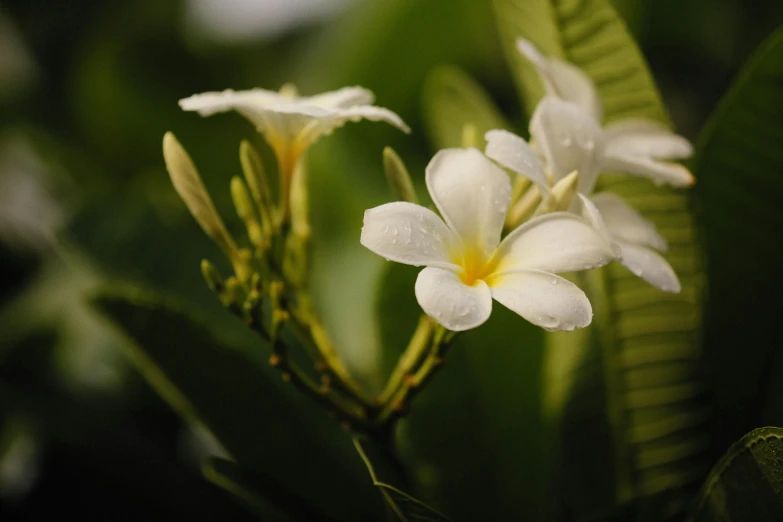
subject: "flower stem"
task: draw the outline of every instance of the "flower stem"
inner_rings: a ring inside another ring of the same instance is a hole
[[[388,403],[393,396],[401,386],[405,378],[413,372],[416,367],[424,357],[432,337],[435,325],[433,320],[428,315],[422,315],[408,345],[403,353],[400,357],[377,402],[382,405]]]
[[[444,358],[446,351],[457,333],[448,330],[437,324],[429,346],[429,351],[424,359],[415,371],[404,374],[400,385],[386,402],[382,403],[382,407],[375,420],[381,424],[389,424],[407,411],[413,398],[444,364]]]

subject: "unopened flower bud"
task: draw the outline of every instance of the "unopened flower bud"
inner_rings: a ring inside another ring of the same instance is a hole
[[[386,147],[383,152],[383,162],[385,174],[394,195],[400,201],[404,201],[412,203],[419,203],[410,177],[408,171],[399,155],[390,147]]]
[[[467,124],[463,126],[462,133],[462,138],[461,142],[463,148],[480,148],[478,133],[476,126],[472,124]]]
[[[187,153],[171,132],[167,132],[164,136],[163,143],[163,152],[166,166],[172,181],[173,185],[193,216],[202,228],[224,251],[231,258],[235,257],[236,251],[236,244],[226,229],[207,192],[193,162]]]
[[[272,230],[272,202],[271,193],[263,164],[258,154],[252,145],[246,141],[242,141],[240,145],[240,159],[245,179],[252,195],[258,207],[261,218],[261,222],[265,236],[269,237]]]
[[[293,233],[300,242],[304,243],[308,242],[311,235],[311,226],[309,220],[309,198],[307,182],[307,174],[305,166],[300,161],[294,169],[290,194],[291,222]]]
[[[201,263],[201,272],[210,290],[217,293],[222,293],[225,287],[224,281],[217,269],[209,260],[204,259]]]
[[[254,245],[261,246],[264,242],[264,236],[259,219],[252,200],[244,182],[240,177],[236,176],[231,181],[231,193],[237,213],[244,223],[251,241]]]
[[[535,215],[539,215],[551,212],[568,210],[577,192],[578,175],[578,171],[574,171],[557,182],[552,189],[550,194],[542,202],[537,209]]]

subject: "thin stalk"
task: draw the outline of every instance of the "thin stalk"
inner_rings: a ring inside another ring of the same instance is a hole
[[[434,323],[432,319],[426,315],[422,315],[406,349],[400,357],[397,364],[394,369],[377,401],[380,404],[386,404],[401,386],[406,376],[411,375],[425,355],[434,331]]]

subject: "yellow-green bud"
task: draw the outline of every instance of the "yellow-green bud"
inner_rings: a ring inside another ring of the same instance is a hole
[[[204,259],[201,263],[201,272],[210,290],[217,293],[222,293],[225,287],[224,281],[217,269],[209,260]]]
[[[237,213],[244,223],[251,241],[255,245],[262,246],[264,242],[264,235],[252,200],[244,182],[240,177],[236,176],[231,179],[231,193]]]
[[[246,141],[242,141],[240,145],[240,159],[245,179],[252,195],[256,202],[261,216],[261,222],[265,236],[269,237],[272,230],[272,202],[271,193],[263,164],[258,154],[252,145]]]
[[[224,251],[231,258],[235,257],[236,245],[233,239],[227,231],[206,190],[193,162],[187,153],[171,132],[167,132],[164,136],[163,143],[163,151],[165,163],[173,184],[176,190],[200,226]]]
[[[383,163],[385,174],[394,195],[400,201],[404,201],[414,203],[419,203],[408,171],[399,155],[390,147],[385,147],[383,151]]]
[[[535,214],[536,216],[552,212],[568,210],[574,197],[577,193],[578,171],[574,171],[556,183],[551,192],[538,207]]]
[[[294,169],[291,186],[290,199],[291,222],[293,234],[303,243],[308,242],[311,235],[311,226],[309,220],[309,196],[307,182],[307,172],[305,166],[300,161]]]
[[[462,133],[462,138],[461,140],[463,148],[468,148],[472,147],[477,148],[481,148],[479,141],[478,131],[475,125],[469,123],[463,126]]]
[[[541,192],[538,186],[531,185],[512,206],[507,216],[505,226],[509,229],[513,229],[520,225],[534,210],[539,204],[541,200]]]

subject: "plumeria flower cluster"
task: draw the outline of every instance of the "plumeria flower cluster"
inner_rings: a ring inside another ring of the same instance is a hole
[[[489,319],[494,299],[534,324],[549,330],[568,330],[589,325],[592,318],[592,308],[586,296],[576,285],[554,274],[598,267],[611,261],[615,255],[610,245],[586,218],[564,212],[555,212],[526,222],[501,240],[505,219],[511,200],[511,183],[507,174],[476,149],[447,149],[437,153],[426,169],[426,186],[441,216],[425,207],[407,202],[393,202],[366,211],[361,237],[362,244],[374,252],[390,260],[411,265],[427,267],[420,272],[415,285],[415,294],[424,311],[449,330],[460,331],[477,327]]]
[[[627,173],[647,177],[656,183],[680,187],[690,186],[694,181],[690,172],[680,164],[664,161],[686,158],[693,152],[688,141],[652,121],[637,119],[620,120],[601,127],[602,111],[595,86],[585,73],[570,63],[542,56],[530,42],[519,39],[518,49],[536,67],[547,93],[535,110],[530,122],[531,145],[508,131],[496,130],[487,133],[486,154],[501,165],[532,181],[541,197],[546,199],[555,187],[574,171],[578,173],[577,189],[580,196],[570,206],[571,212],[584,213],[584,206],[592,203],[599,214],[608,240],[613,242],[619,250],[618,260],[636,275],[663,291],[679,292],[681,287],[676,274],[668,263],[658,252],[666,252],[667,245],[654,226],[618,196],[608,192],[594,193],[599,174],[606,171]]]
[[[615,259],[662,291],[680,292],[680,283],[672,268],[658,252],[667,250],[666,242],[651,224],[619,197],[610,193],[593,193],[600,172],[617,171],[647,177],[660,184],[687,186],[693,183],[692,175],[682,165],[662,161],[688,157],[693,149],[687,141],[655,123],[644,120],[623,120],[601,128],[602,110],[595,86],[583,71],[565,61],[543,57],[530,42],[518,40],[519,50],[535,65],[546,91],[529,124],[533,145],[505,130],[488,131],[485,155],[475,149],[440,150],[426,169],[426,185],[440,215],[424,207],[408,202],[389,203],[365,212],[361,244],[389,260],[424,267],[417,279],[414,292],[423,311],[449,330],[462,331],[482,325],[490,315],[493,299],[546,330],[568,330],[589,325],[592,317],[590,302],[576,285],[554,274],[596,268]],[[513,203],[510,178],[489,159],[534,183],[527,196]],[[534,218],[522,223],[528,213],[538,204]],[[512,230],[501,240],[504,224],[511,225]],[[512,203],[524,209],[508,212]]]

